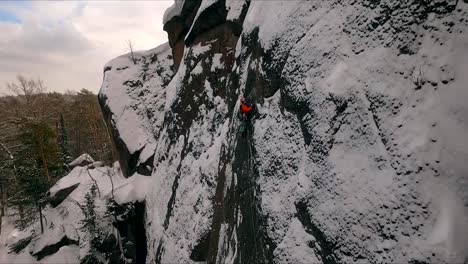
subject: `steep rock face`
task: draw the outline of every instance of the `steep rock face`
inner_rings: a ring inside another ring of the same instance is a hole
[[[174,68],[177,69],[180,64],[183,55],[184,47],[184,38],[187,32],[189,31],[195,17],[197,11],[202,1],[200,0],[195,0],[191,1],[179,1],[174,6],[179,8],[181,12],[176,12],[176,10],[172,10],[176,13],[172,14],[169,14],[171,10],[166,11],[165,18],[169,21],[165,21],[163,29],[168,33],[168,37],[169,45],[171,46],[174,63]],[[169,15],[173,16],[169,19]],[[180,7],[176,6],[179,5]]]
[[[199,261],[248,263],[269,262],[322,263],[363,262],[462,262],[467,260],[468,229],[467,224],[468,197],[467,158],[468,111],[466,107],[468,72],[467,4],[458,1],[310,1],[198,1],[165,23],[171,45],[139,54],[136,66],[125,55],[107,64],[100,98],[114,137],[120,146],[121,163],[133,171],[143,166],[151,173],[152,185],[147,201],[148,261],[158,263]],[[244,138],[239,135],[238,98],[243,95],[253,98],[258,109]],[[183,39],[185,47],[175,45]],[[180,26],[170,25],[180,20]]]
[[[160,115],[164,110],[165,87],[172,76],[170,50],[169,45],[165,44],[155,49],[141,53],[135,52],[136,64],[128,63],[129,55],[123,55],[115,59],[104,67],[104,79],[99,96],[99,101],[103,110],[105,120],[110,130],[113,141],[124,175],[129,176],[136,172],[148,176],[152,171],[154,151],[156,147],[156,143],[164,117]]]

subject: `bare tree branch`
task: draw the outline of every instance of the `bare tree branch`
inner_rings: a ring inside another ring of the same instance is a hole
[[[6,144],[0,143],[0,146],[6,151],[9,156],[9,157],[12,161],[14,158],[13,154],[12,153],[5,145]],[[15,164],[13,164],[14,178],[16,184],[17,181],[17,169]]]
[[[136,59],[134,55],[134,44],[129,38],[126,42],[127,45],[130,52],[129,58],[131,59],[134,64],[136,64]]]
[[[14,157],[10,151],[5,145],[6,144],[0,143],[0,145],[7,153],[10,159],[14,159]]]

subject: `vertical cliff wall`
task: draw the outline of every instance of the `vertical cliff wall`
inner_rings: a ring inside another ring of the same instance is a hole
[[[135,171],[152,177],[152,186],[146,202],[147,261],[159,263],[203,261],[225,263],[293,262],[297,263],[390,262],[467,262],[468,222],[468,139],[467,77],[468,69],[468,4],[460,1],[262,1],[215,0],[211,1],[178,1],[166,12],[164,21],[170,42],[153,50],[137,53],[136,65],[125,54],[106,64],[100,99],[123,168],[129,178]],[[257,110],[244,137],[239,134],[238,100],[241,95],[256,101]]]

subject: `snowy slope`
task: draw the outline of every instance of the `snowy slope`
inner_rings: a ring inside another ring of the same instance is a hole
[[[151,184],[147,198],[148,262],[275,262],[325,263],[372,262],[425,262],[440,263],[465,262],[468,258],[468,167],[465,161],[468,157],[468,110],[466,106],[468,62],[468,4],[460,1],[254,1],[244,4],[227,1],[203,1],[191,27],[199,26],[183,51],[183,58],[176,73],[168,70],[170,48],[160,52],[147,51],[158,59],[149,62],[145,54],[134,66],[125,55],[107,64],[101,94],[104,110],[108,111],[116,144],[123,142],[129,153],[142,153],[119,160],[125,165],[136,159],[142,162],[152,155]],[[257,110],[245,139],[239,135],[238,100],[240,96],[250,97],[256,102]],[[201,21],[211,14],[226,16],[218,21]],[[232,21],[242,22],[242,33],[238,37]],[[158,67],[165,69],[143,78],[147,70]],[[203,23],[214,26],[200,33]],[[141,85],[134,85],[127,80],[140,81]]]

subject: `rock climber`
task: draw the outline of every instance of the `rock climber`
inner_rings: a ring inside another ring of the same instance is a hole
[[[244,99],[246,98],[242,97],[240,99],[240,110],[243,116],[243,117],[248,118],[250,117],[250,113],[251,113],[253,109],[253,105],[249,99]]]
[[[249,120],[254,108],[254,106],[250,100],[248,98],[246,99],[243,97],[241,97],[240,100],[240,111],[242,116],[241,117],[240,131],[243,136],[245,136],[247,131],[247,124],[248,120]]]

